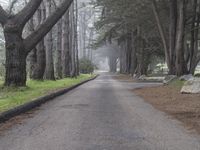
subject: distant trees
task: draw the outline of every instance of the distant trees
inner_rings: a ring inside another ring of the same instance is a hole
[[[75,36],[76,32],[77,25],[76,20],[76,15],[77,11],[76,4],[78,2],[71,0],[65,0],[61,1],[55,0],[31,0],[29,1],[25,1],[26,5],[23,9],[16,14],[12,14],[6,11],[0,6],[0,22],[2,25],[4,32],[6,52],[6,62],[5,66],[6,70],[5,81],[5,86],[25,86],[26,84],[27,73],[26,72],[26,58],[30,63],[30,76],[32,79],[41,80],[46,79],[51,80],[55,80],[55,78],[61,78],[66,76],[66,72],[61,71],[67,67],[68,71],[67,76],[74,76],[78,75],[77,66],[77,62],[78,57],[75,57],[77,52],[76,47],[77,36]],[[24,31],[29,31],[25,38],[24,36]],[[12,3],[12,7],[14,7],[15,3],[16,2]],[[56,23],[57,28],[53,28]],[[72,52],[69,54],[64,51]],[[67,60],[62,59],[67,57]],[[67,62],[66,65],[63,61]],[[67,27],[65,23],[68,23]],[[69,31],[73,31],[70,34]],[[29,58],[27,59],[28,54]]]
[[[184,74],[194,74],[196,67],[200,60],[199,39],[200,8],[200,0],[194,0],[189,1],[183,0],[165,0],[161,1],[153,0],[142,0],[144,1],[136,0],[135,1],[129,0],[124,1],[120,0],[115,1],[109,0],[96,0],[95,5],[98,8],[102,8],[102,15],[96,23],[96,30],[101,31],[100,38],[97,43],[104,41],[108,42],[117,41],[121,49],[119,58],[120,58],[121,73],[129,73],[139,75],[146,74],[149,67],[149,64],[157,58],[164,58],[169,69],[169,74],[172,74],[180,76]]]

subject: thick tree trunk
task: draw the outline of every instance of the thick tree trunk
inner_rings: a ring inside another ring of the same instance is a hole
[[[42,41],[36,46],[37,53],[36,51],[36,62],[32,72],[32,79],[37,80],[42,80],[44,79],[44,75],[46,66],[46,57],[45,50],[44,39],[40,40]],[[36,22],[37,20],[37,25],[40,25],[46,18],[46,10],[44,4],[45,3],[42,3],[41,8],[38,9],[37,13],[37,17]]]
[[[46,51],[46,64],[45,75],[45,79],[50,80],[55,80],[54,71],[53,55],[53,39],[52,30],[47,34],[45,43]],[[50,16],[52,11],[52,7],[51,0],[47,0],[46,7],[47,7],[46,10],[47,16]]]
[[[185,7],[186,3],[185,0],[178,0],[178,4],[179,8],[178,15],[177,32],[176,47],[176,75],[179,76],[183,75],[187,73],[187,66],[184,59],[184,39],[185,23],[185,11],[186,5]]]
[[[177,0],[170,0],[170,19],[169,34],[169,45],[170,61],[169,70],[169,74],[174,75],[176,74],[175,61],[176,60],[175,53],[176,36],[176,32],[177,18]]]
[[[76,52],[75,54],[76,60],[76,75],[78,76],[80,71],[79,70],[79,53],[78,38],[78,2],[79,1],[75,0],[75,7],[76,11],[75,9],[76,14],[75,17],[76,17],[75,22],[75,40],[76,44],[75,42],[76,48],[76,50],[75,48]]]
[[[153,11],[156,21],[158,28],[162,41],[164,49],[166,62],[167,62],[168,68],[170,68],[170,59],[168,45],[167,39],[165,34],[163,26],[161,22],[161,20],[159,16],[157,5],[157,4],[156,0],[152,0],[152,5]]]
[[[76,69],[75,54],[76,43],[75,38],[75,20],[74,16],[75,18],[74,13],[74,2],[73,2],[70,9],[70,21],[71,27],[70,31],[72,32],[70,32],[71,38],[71,43],[70,41],[71,45],[70,47],[71,53],[71,77],[76,77]]]
[[[27,59],[29,63],[29,70],[28,70],[30,78],[33,79],[34,70],[37,62],[37,50],[35,47],[29,54],[28,58]]]
[[[43,80],[46,66],[46,63],[45,59],[46,61],[45,51],[44,40],[42,40],[36,47],[37,51],[36,56],[37,54],[37,61],[34,68],[32,72],[33,72],[32,77],[32,79],[37,80]]]
[[[62,77],[62,20],[60,20],[57,24],[57,36],[56,51],[56,74],[59,79],[63,78]]]
[[[67,11],[65,15],[63,17],[63,27],[62,42],[62,61],[63,63],[62,68],[63,76],[66,77],[70,77],[70,51],[69,47],[70,49],[69,44],[69,11]]]
[[[19,35],[17,30],[16,32],[14,27],[12,29],[8,27],[8,28],[6,27],[4,31],[4,34],[6,42],[6,66],[5,64],[6,69],[5,86],[25,86],[26,84],[26,60],[27,54],[24,47],[22,38],[20,34]]]
[[[28,63],[29,61],[29,70],[28,70],[30,78],[32,78],[33,74],[33,71],[35,67],[35,65],[37,61],[37,55],[36,54],[37,50],[35,47],[29,54],[27,60]],[[35,29],[34,28],[34,21],[33,17],[32,17],[29,22],[27,30],[29,31],[27,32],[30,32],[31,35],[32,31],[33,33]]]
[[[194,0],[193,3],[193,15],[191,29],[191,39],[190,43],[191,41],[190,56],[190,66],[189,70],[190,74],[194,74],[195,73],[196,65],[197,67],[196,59],[197,61],[198,47],[198,41],[199,29],[200,17],[199,13],[196,12],[199,11],[199,7],[197,10],[197,0]]]

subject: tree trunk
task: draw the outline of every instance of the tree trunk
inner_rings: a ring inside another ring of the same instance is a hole
[[[52,30],[47,34],[45,44],[46,50],[45,48],[46,52],[46,66],[45,75],[45,79],[50,80],[55,80],[54,71],[53,55],[53,39]],[[51,0],[47,0],[46,7],[47,7],[46,12],[47,16],[50,16],[52,11],[52,7]]]
[[[75,20],[74,16],[75,18],[74,13],[74,2],[73,2],[70,9],[70,21],[71,27],[70,31],[71,31],[70,33],[71,37],[70,35],[71,39],[71,43],[70,41],[71,45],[70,47],[71,53],[71,77],[76,77],[76,69],[75,54],[76,43],[75,38]]]
[[[132,77],[135,73],[135,72],[137,65],[137,64],[136,49],[134,43],[135,45],[134,40],[134,34],[132,31],[131,38],[132,49],[131,54],[131,70],[130,70]]]
[[[36,46],[37,52],[37,61],[34,68],[32,76],[32,79],[37,80],[43,80],[46,66],[46,63],[45,59],[46,61],[45,51],[44,40],[43,40]]]
[[[79,53],[78,38],[78,2],[79,1],[75,0],[75,7],[76,11],[75,9],[76,14],[75,17],[76,17],[75,22],[75,40],[76,44],[75,42],[76,48],[76,50],[75,48],[76,52],[75,56],[76,58],[76,75],[78,76],[80,71],[79,70]]]
[[[5,64],[6,69],[5,86],[25,86],[26,84],[26,60],[27,54],[24,47],[23,42],[23,40],[20,34],[15,30],[15,26],[14,28],[9,28],[9,26],[5,27],[4,28],[4,33],[6,44],[6,66]]]
[[[27,59],[29,63],[29,70],[28,70],[30,78],[33,79],[34,70],[36,66],[37,60],[37,50],[35,47],[29,54],[28,58]]]
[[[168,67],[169,69],[170,67],[170,59],[168,45],[167,39],[165,34],[164,29],[161,22],[158,11],[156,0],[152,0],[152,5],[153,11],[156,21],[158,28],[162,41],[165,53],[165,57]]]
[[[62,57],[63,55],[62,60],[63,63],[62,68],[63,76],[66,77],[70,77],[70,51],[69,47],[70,49],[69,44],[69,11],[67,11],[65,15],[63,17],[63,27],[62,42]]]
[[[176,75],[179,76],[183,75],[187,73],[187,66],[184,59],[184,39],[185,23],[185,13],[186,5],[185,7],[186,3],[185,0],[178,0],[178,4],[179,8],[178,15],[177,32],[176,49]]]
[[[175,56],[175,51],[176,37],[176,33],[177,17],[177,0],[170,0],[170,19],[169,34],[169,45],[170,61],[169,70],[169,74],[174,75],[176,74],[175,61],[176,57]]]
[[[57,24],[57,37],[56,52],[56,74],[59,79],[63,78],[62,77],[62,18]]]
[[[194,74],[195,72],[196,66],[198,65],[196,64],[198,49],[198,41],[199,29],[200,17],[199,12],[197,15],[197,11],[199,11],[199,7],[197,10],[197,0],[194,0],[193,3],[193,15],[191,29],[191,39],[190,43],[191,41],[190,56],[190,66],[189,70],[190,74]]]
[[[36,63],[33,69],[32,74],[32,79],[37,80],[42,80],[44,79],[44,75],[46,66],[46,57],[45,50],[44,39],[40,40],[42,41],[36,46],[37,53],[36,51]],[[41,8],[39,8],[37,12],[37,16],[36,21],[37,21],[37,25],[40,25],[46,18],[46,10],[44,4],[45,3],[42,3]]]

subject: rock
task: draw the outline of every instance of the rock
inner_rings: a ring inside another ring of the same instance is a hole
[[[168,75],[164,78],[163,82],[164,84],[168,84],[172,81],[178,77],[174,75]]]
[[[181,93],[186,94],[199,94],[200,92],[200,78],[195,78],[191,79],[185,82],[185,83],[181,90]]]
[[[142,81],[156,82],[162,82],[164,79],[164,77],[149,77],[145,75],[143,75],[138,78],[138,79]]]
[[[146,80],[147,76],[146,75],[142,75],[137,79],[142,80]]]
[[[179,78],[179,80],[183,81],[187,81],[193,79],[194,78],[192,74],[188,74],[190,75],[184,75]]]

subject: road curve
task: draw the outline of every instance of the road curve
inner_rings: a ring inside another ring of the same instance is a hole
[[[100,76],[95,80],[85,84],[70,92],[40,107],[32,118],[25,119],[22,124],[16,125],[2,135],[0,137],[0,150],[200,150],[200,138],[196,135],[192,135],[185,130],[179,122],[171,119],[163,113],[155,109],[149,104],[145,103],[142,99],[133,94],[130,89],[146,86],[152,86],[152,84],[120,82],[113,79],[111,75],[105,74]]]

